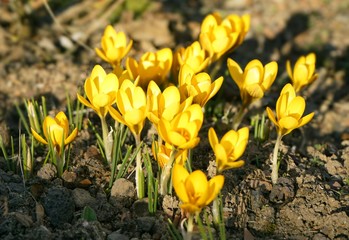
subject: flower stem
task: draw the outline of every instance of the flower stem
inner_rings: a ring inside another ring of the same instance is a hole
[[[194,217],[192,213],[189,213],[188,222],[187,229],[187,233],[185,237],[185,240],[191,240],[192,238],[192,234],[194,226]]]
[[[139,150],[136,156],[136,186],[138,200],[144,198],[144,175],[142,167],[141,154],[141,150]],[[139,134],[134,134],[134,137],[136,142],[136,146],[139,146],[141,143]]]
[[[63,173],[64,163],[64,151],[62,151],[62,157],[55,149],[54,151],[56,164],[58,176],[61,177]]]
[[[219,200],[220,202],[218,195],[213,201],[212,209],[213,221],[216,226],[219,226],[220,219],[219,212]]]
[[[103,142],[104,146],[105,154],[107,161],[111,167],[112,146],[113,145],[108,138],[108,126],[105,117],[100,117],[101,121],[102,129]]]
[[[246,109],[247,109],[245,105],[242,105],[241,108],[240,108],[238,113],[234,116],[233,121],[233,130],[237,130],[239,126],[240,125],[243,118],[246,113]]]
[[[167,194],[168,190],[168,184],[169,178],[170,180],[172,166],[176,155],[178,150],[175,148],[173,148],[171,153],[169,161],[166,163],[161,174],[160,183],[160,194],[164,196],[165,195]]]
[[[216,76],[219,71],[222,67],[222,64],[225,58],[223,56],[215,62],[214,61],[213,66],[210,70],[210,73],[211,79],[215,79]]]
[[[277,137],[273,152],[272,165],[272,171],[271,175],[272,183],[275,184],[277,183],[278,177],[278,171],[279,167],[278,160],[278,153],[279,147],[281,143],[282,135],[280,134],[278,134],[278,137]]]

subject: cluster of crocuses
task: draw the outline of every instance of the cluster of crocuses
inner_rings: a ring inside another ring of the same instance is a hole
[[[219,90],[223,82],[223,77],[212,80],[209,74],[203,71],[241,44],[249,28],[250,20],[248,15],[241,16],[230,15],[223,19],[219,14],[210,14],[203,20],[199,40],[186,47],[179,48],[174,54],[170,48],[161,49],[156,52],[148,52],[143,54],[138,61],[131,57],[126,57],[132,46],[132,40],[127,41],[124,32],[116,32],[112,26],[107,26],[101,41],[101,49],[96,48],[96,53],[113,67],[113,72],[107,74],[101,66],[95,66],[85,84],[86,99],[78,94],[78,99],[85,105],[95,110],[101,119],[103,132],[104,145],[108,162],[111,155],[108,146],[111,146],[105,119],[107,112],[118,122],[127,126],[134,135],[136,144],[141,144],[141,133],[146,120],[150,121],[157,130],[158,136],[152,147],[153,153],[161,168],[160,184],[159,188],[160,194],[165,195],[173,184],[174,188],[182,202],[181,208],[189,212],[196,212],[214,199],[223,185],[224,176],[214,177],[209,181],[201,170],[194,171],[189,179],[184,175],[177,173],[176,169],[186,170],[185,165],[188,155],[188,151],[194,148],[200,141],[198,135],[204,119],[203,109],[205,105]],[[248,128],[237,131],[232,130],[219,142],[213,127],[210,131],[210,142],[217,156],[217,165],[220,172],[225,169],[242,166],[243,161],[237,161],[244,151],[248,140]],[[141,157],[137,157],[136,164],[136,182],[138,197],[142,198],[144,194],[141,182],[144,177]],[[200,181],[192,181],[193,185],[188,185],[193,176],[204,176],[207,185],[203,190],[204,183]],[[175,181],[170,185],[172,175],[174,180],[181,176],[180,181]],[[211,184],[218,179],[220,184]],[[212,187],[217,188],[213,192]]]
[[[206,104],[219,90],[223,82],[223,76],[213,80],[206,71],[209,67],[226,58],[229,53],[242,43],[250,26],[250,15],[239,16],[231,15],[223,18],[217,13],[206,16],[202,23],[199,39],[188,46],[180,48],[173,53],[168,47],[154,52],[146,52],[137,60],[131,57],[126,57],[132,47],[133,42],[122,32],[116,32],[112,26],[107,26],[101,39],[101,48],[96,48],[96,53],[113,67],[113,71],[108,73],[100,65],[96,65],[85,82],[84,87],[86,98],[78,94],[79,101],[96,112],[100,119],[106,160],[111,164],[113,140],[111,136],[111,130],[119,124],[126,125],[134,136],[136,145],[141,144],[141,134],[146,120],[150,121],[157,131],[158,135],[152,146],[152,152],[160,167],[160,194],[165,195],[173,187],[181,202],[180,208],[189,215],[187,231],[192,231],[193,216],[198,214],[202,208],[211,203],[218,195],[224,184],[223,170],[241,167],[245,163],[240,158],[245,151],[249,136],[248,127],[238,128],[250,104],[263,97],[276,78],[278,67],[276,61],[264,65],[258,60],[250,61],[243,71],[234,60],[228,58],[227,65],[231,76],[239,87],[242,104],[240,110],[233,119],[232,128],[219,139],[214,129],[210,128],[208,134],[210,144],[216,156],[217,175],[208,180],[205,173],[200,170],[191,171],[191,166],[187,162],[190,150],[197,146],[200,140],[199,133],[204,120],[203,110]],[[295,94],[304,86],[316,79],[315,68],[315,55],[311,54],[298,60],[293,71],[288,62],[287,69],[294,85],[287,84],[282,91],[276,105],[276,118],[271,110],[267,108],[268,116],[277,128],[279,143],[282,136],[310,121],[314,114],[302,117],[305,107],[305,100]],[[56,147],[58,154],[76,135],[76,129],[70,136],[62,112],[53,120],[49,117],[44,123],[44,134]],[[144,177],[141,154],[136,159],[135,169],[137,192],[139,198],[144,198],[144,188],[142,184]],[[107,125],[106,119],[109,114],[118,124],[112,127]],[[33,130],[34,137],[43,143],[48,143]],[[277,162],[277,148],[274,153]],[[273,183],[277,182],[273,176]]]

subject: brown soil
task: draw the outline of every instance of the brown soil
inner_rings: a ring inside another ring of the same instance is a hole
[[[275,59],[279,65],[278,79],[267,96],[250,110],[242,125],[248,126],[253,115],[264,112],[265,106],[273,106],[283,85],[288,81],[284,66],[287,59],[296,60],[299,56],[314,51],[317,56],[317,71],[320,77],[304,93],[307,99],[307,111],[315,111],[315,117],[308,125],[284,138],[281,150],[283,160],[280,167],[279,182],[273,186],[270,180],[270,170],[271,155],[276,135],[273,127],[268,141],[259,144],[253,137],[253,128],[247,149],[243,157],[247,161],[243,168],[224,172],[226,180],[223,192],[225,222],[228,239],[349,239],[349,48],[349,2],[340,0],[268,1],[217,1],[201,0],[202,1],[153,1],[145,10],[139,11],[123,9],[114,27],[125,31],[135,42],[131,55],[136,57],[145,52],[166,47],[174,48],[180,44],[187,45],[197,38],[201,21],[208,12],[218,11],[224,14],[251,13],[251,28],[244,43],[229,56],[243,65],[256,57],[265,63]],[[4,158],[0,154],[0,239],[169,239],[167,219],[178,220],[178,199],[167,195],[155,215],[148,214],[147,200],[136,200],[133,180],[120,179],[115,182],[113,188],[108,190],[110,171],[103,163],[92,129],[80,131],[78,138],[73,145],[71,168],[60,178],[55,178],[54,167],[42,164],[44,151],[36,153],[34,176],[23,182],[20,172],[8,171]],[[23,99],[46,97],[49,109],[53,112],[66,111],[66,93],[73,99],[95,64],[101,64],[108,69],[108,65],[102,62],[93,51],[93,47],[99,47],[102,33],[109,20],[102,14],[94,14],[106,1],[85,0],[52,5],[52,9],[61,25],[53,22],[41,1],[29,1],[32,12],[21,12],[21,6],[14,3],[20,1],[0,1],[0,133],[7,144],[12,135],[16,141],[21,130],[15,104],[24,109]],[[225,81],[219,97],[214,99],[202,131],[202,141],[193,154],[194,168],[212,171],[214,156],[207,140],[208,126],[214,126],[220,136],[228,129],[218,107],[234,109],[240,104],[239,94],[232,80],[222,69]],[[85,206],[90,206],[97,214],[96,221],[86,221],[81,216]],[[98,127],[98,119],[90,112],[90,120]],[[152,139],[145,133],[144,142],[149,143]]]

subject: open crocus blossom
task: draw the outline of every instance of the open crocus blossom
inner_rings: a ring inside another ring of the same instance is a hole
[[[287,61],[286,67],[287,69],[288,74],[292,81],[293,86],[296,92],[296,93],[300,91],[305,86],[310,84],[317,79],[318,75],[315,72],[316,55],[313,53],[311,53],[305,56],[301,56],[295,63],[293,71],[292,72],[290,61]]]
[[[123,81],[118,92],[117,91],[117,96],[116,103],[118,110],[109,105],[109,112],[112,117],[119,122],[126,125],[135,136],[139,136],[143,128],[146,117],[146,96],[144,90],[140,87],[136,85],[137,81],[135,83],[127,79]]]
[[[139,61],[137,61],[133,58],[129,57],[126,61],[126,67],[132,79],[139,77],[139,85],[145,89],[146,89],[148,85],[151,80],[155,81],[160,86],[165,80],[168,74],[171,69],[173,58],[172,50],[168,48],[164,48],[154,53],[152,52],[148,52],[142,55]]]
[[[162,92],[157,84],[153,81],[151,81],[148,86],[147,95],[147,116],[150,121],[157,127],[159,122],[161,118],[163,118],[169,121],[173,119],[179,112],[181,112],[189,106],[191,105],[192,101],[192,97],[188,97],[185,101],[181,103],[180,98],[180,93],[178,88],[174,86],[169,86]]]
[[[108,25],[105,29],[104,33],[101,40],[101,45],[102,49],[95,48],[96,53],[100,57],[105,61],[110,63],[113,67],[115,67],[119,66],[121,61],[130,50],[132,46],[133,42],[131,39],[127,44],[127,41],[126,36],[124,32],[116,32],[114,28],[110,25]]]
[[[52,145],[56,151],[58,155],[60,155],[65,146],[69,144],[74,140],[77,135],[78,131],[76,127],[69,135],[69,122],[64,112],[59,112],[54,118],[50,116],[45,117],[43,124],[43,132],[46,140],[42,137],[31,127],[31,131],[35,139],[44,144],[52,143]]]
[[[276,106],[276,118],[273,112],[269,107],[266,108],[269,119],[273,122],[276,127],[279,136],[283,136],[289,133],[293,130],[302,126],[308,123],[314,116],[314,112],[302,117],[306,106],[304,98],[300,96],[296,96],[295,88],[290,84],[286,84],[283,88],[277,101]]]
[[[249,134],[249,130],[246,126],[237,131],[231,130],[226,133],[222,138],[221,141],[219,141],[215,131],[213,128],[210,128],[208,133],[209,137],[209,141],[212,148],[214,152],[216,157],[216,161],[218,172],[232,168],[238,168],[244,165],[244,160],[239,160],[246,148],[248,141]]]
[[[173,168],[172,179],[173,186],[177,195],[181,202],[180,207],[183,210],[188,213],[196,213],[200,212],[202,208],[210,204],[217,196],[222,188],[224,184],[224,175],[217,175],[208,181],[206,176],[201,170],[197,170],[190,173],[181,165],[175,164]]]
[[[276,77],[278,69],[277,63],[273,61],[263,66],[261,62],[257,59],[253,60],[248,63],[243,71],[239,65],[233,59],[228,59],[227,63],[230,74],[232,78],[235,82],[239,88],[243,106],[246,107],[254,101],[262,98],[265,92],[270,88],[274,81]]]
[[[185,64],[189,65],[193,70],[196,73],[203,71],[207,66],[209,62],[209,58],[206,55],[206,53],[204,49],[203,49],[198,41],[196,41],[186,48],[181,48],[177,50],[174,56],[174,64],[177,72],[180,68],[182,66]]]
[[[201,139],[197,136],[203,122],[203,113],[200,105],[194,104],[188,107],[182,112],[179,113],[170,121],[164,118],[161,118],[158,125],[158,131],[160,136],[164,141],[178,149],[190,149],[195,147]]]
[[[147,100],[148,118],[151,122],[157,126],[160,118],[164,117],[165,119],[169,120],[173,119],[175,115],[179,112],[180,108],[180,94],[178,88],[174,86],[168,86],[162,93],[158,85],[153,81],[151,81],[148,86],[147,93]]]
[[[189,65],[185,64],[180,68],[179,79],[179,87],[182,99],[186,99],[189,97],[193,97],[193,103],[197,103],[203,108],[208,101],[216,94],[220,88],[223,82],[223,77],[219,77],[219,78],[212,82],[211,78],[208,74],[203,72],[195,74],[195,73]]]
[[[232,50],[242,43],[250,26],[250,15],[243,15],[242,17],[235,15],[230,15],[223,19],[218,13],[214,13],[206,16],[201,25],[201,32],[199,37],[202,47],[208,52],[212,62],[217,60],[223,55],[228,52]]]
[[[273,184],[276,184],[278,180],[278,171],[279,167],[278,154],[278,149],[281,143],[282,137],[295,129],[300,127],[308,123],[314,116],[314,112],[302,117],[305,109],[305,102],[304,98],[300,96],[296,96],[296,92],[294,88],[291,84],[286,84],[283,88],[277,101],[276,106],[276,117],[272,111],[268,106],[266,109],[269,119],[273,122],[276,127],[278,134],[273,152],[272,165],[271,179]]]
[[[91,74],[86,80],[84,85],[84,89],[87,97],[86,99],[77,93],[78,100],[86,106],[92,108],[99,116],[99,117],[103,118],[107,115],[108,111],[108,107],[114,103],[116,99],[116,95],[118,88],[119,84],[118,79],[114,73],[107,74],[104,70],[100,65],[96,65],[93,69]]]

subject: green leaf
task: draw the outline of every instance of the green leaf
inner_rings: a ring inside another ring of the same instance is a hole
[[[97,216],[95,212],[91,207],[87,206],[84,207],[81,217],[83,217],[81,218],[89,222],[92,221],[97,221]]]

